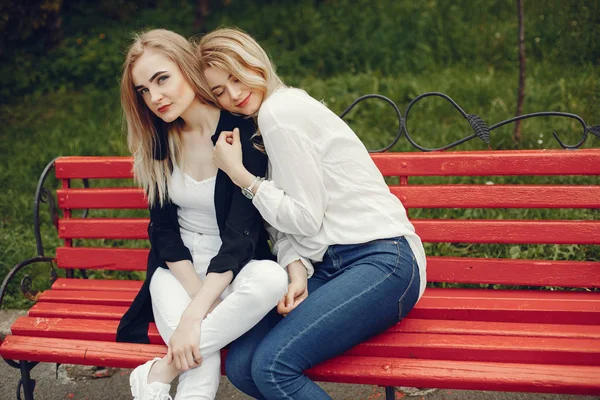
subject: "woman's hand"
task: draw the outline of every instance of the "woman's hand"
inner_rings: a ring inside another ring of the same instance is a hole
[[[208,273],[201,288],[196,294],[184,312],[178,325],[171,337],[168,344],[167,363],[175,362],[175,367],[181,371],[186,371],[199,365],[202,361],[202,357],[200,351],[200,343],[201,325],[202,321],[212,309],[218,305],[220,296],[233,279],[233,271],[227,271],[222,273]]]
[[[200,365],[202,361],[202,357],[199,349],[200,345],[200,323],[195,323],[183,317],[169,340],[167,356],[167,364],[174,362],[177,369],[181,371],[186,371]]]
[[[277,309],[278,313],[285,316],[299,305],[302,301],[308,297],[307,281],[305,280],[303,281],[295,281],[291,282],[288,286],[288,291],[286,295],[282,298],[278,304]]]
[[[306,269],[300,260],[296,260],[288,265],[288,273],[290,277],[290,283],[288,286],[288,292],[279,303],[276,310],[282,315],[285,316],[299,305],[303,301],[308,297],[307,278],[307,273]]]
[[[233,131],[222,131],[215,145],[213,152],[213,161],[216,166],[223,171],[230,177],[234,184],[241,188],[247,187],[251,185],[255,178],[244,166],[242,160],[242,149],[240,139],[239,129],[235,127]]]
[[[238,127],[231,131],[224,131],[220,134],[213,151],[213,160],[215,165],[229,175],[233,181],[233,176],[245,169],[242,162],[242,151]]]

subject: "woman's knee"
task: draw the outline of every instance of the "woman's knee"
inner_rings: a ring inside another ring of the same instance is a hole
[[[287,291],[288,281],[287,273],[285,271],[280,265],[273,261],[267,260],[262,260],[260,261],[252,261],[253,274],[248,278],[248,282],[265,301],[275,304],[283,297]]]
[[[261,260],[256,262],[261,264],[259,267],[261,272],[262,278],[268,281],[274,287],[280,288],[287,287],[287,274],[283,268],[279,264],[274,261],[268,260]]]
[[[275,262],[268,261],[270,271],[267,278],[269,288],[277,299],[280,299],[287,292],[288,282],[288,277],[286,272],[280,265]]]

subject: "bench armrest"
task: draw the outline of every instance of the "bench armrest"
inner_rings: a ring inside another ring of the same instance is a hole
[[[40,205],[42,203],[48,203],[50,210],[51,217],[53,225],[58,229],[58,209],[51,192],[43,186],[48,174],[53,167],[57,157],[47,164],[39,178],[35,193],[34,204],[34,233],[36,241],[36,247],[38,256],[43,258],[44,254],[40,228],[41,226],[39,211]],[[1,307],[1,300],[0,305]]]
[[[52,284],[58,278],[58,274],[54,268],[53,263],[54,259],[50,257],[36,256],[17,264],[9,271],[0,287],[0,309],[2,306],[3,300],[9,283],[14,276],[23,268],[34,263],[48,263],[50,267],[50,280]],[[31,289],[31,279],[27,274],[21,281],[21,289],[25,297],[32,301],[36,301],[39,294],[39,292]]]

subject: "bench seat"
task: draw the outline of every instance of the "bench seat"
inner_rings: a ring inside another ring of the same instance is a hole
[[[579,292],[532,291],[473,289],[444,289],[428,288],[422,299],[408,317],[387,331],[355,347],[344,354],[309,370],[310,377],[324,381],[382,384],[387,375],[394,385],[431,386],[452,388],[590,394],[598,394],[600,385],[600,297],[597,293]],[[166,353],[166,348],[153,323],[149,329],[150,345],[115,343],[115,335],[119,320],[138,290],[140,282],[113,280],[86,280],[61,278],[48,290],[40,294],[39,299],[26,316],[18,318],[11,327],[12,334],[2,343],[2,355],[7,358],[116,367],[135,367],[149,358]],[[375,364],[377,376],[369,379]]]
[[[385,385],[387,399],[395,398],[393,386],[600,395],[600,263],[596,246],[600,245],[600,223],[596,212],[600,207],[600,150],[589,149],[573,151],[542,151],[538,150],[377,154],[372,157],[384,176],[398,180],[389,189],[403,202],[418,234],[436,256],[427,256],[427,278],[431,285],[407,318],[382,333],[307,371],[307,375],[318,381]],[[111,271],[128,271],[132,277],[145,270],[147,257],[147,210],[128,217],[126,210],[147,208],[141,189],[131,187],[131,157],[60,157],[55,162],[56,176],[63,184],[55,193],[63,216],[57,220],[58,237],[64,241],[50,260],[67,274],[55,280],[50,289],[40,293],[26,316],[18,318],[0,347],[0,355],[21,368],[21,378],[31,386],[28,361],[53,362],[129,368],[166,353],[166,348],[154,324],[149,325],[150,344],[115,343],[117,325],[143,283],[137,280],[74,279],[74,270],[85,270],[89,277],[102,270],[102,276],[110,276]],[[519,178],[512,183],[494,184],[494,176],[536,176],[542,183],[527,183]],[[508,219],[512,213],[487,213],[486,209],[527,209],[533,212],[517,213],[519,219]],[[95,188],[73,187],[73,180],[97,179]],[[448,208],[468,209],[462,214],[431,211]],[[530,252],[526,246],[549,245]],[[561,212],[566,208],[578,209],[573,214]]]

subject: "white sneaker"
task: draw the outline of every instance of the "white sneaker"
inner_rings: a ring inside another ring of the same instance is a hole
[[[158,382],[154,382],[150,384],[147,383],[150,370],[153,364],[161,358],[155,358],[136,368],[130,373],[130,387],[134,400],[172,400],[172,398],[169,394],[170,388],[169,384]]]

